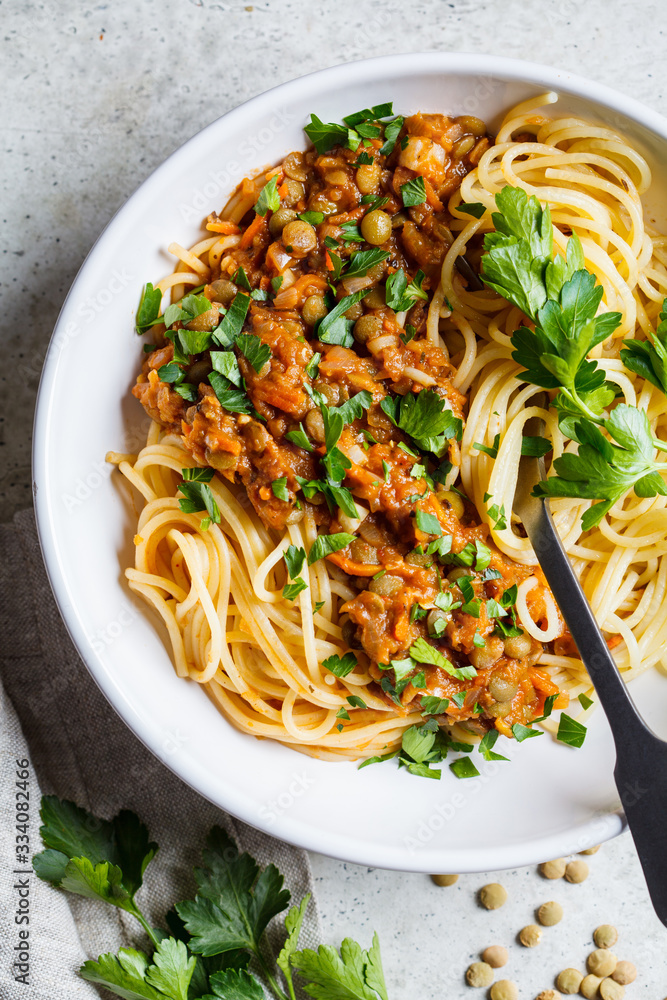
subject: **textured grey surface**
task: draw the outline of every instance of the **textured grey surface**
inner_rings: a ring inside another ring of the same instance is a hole
[[[371,56],[422,50],[485,52],[537,61],[571,70],[616,87],[666,114],[665,88],[667,8],[666,2],[629,4],[616,0],[425,0],[418,2],[339,0],[335,3],[277,0],[256,4],[179,0],[87,4],[52,1],[3,6],[3,189],[2,362],[0,369],[0,520],[30,502],[30,441],[33,404],[47,342],[68,287],[97,235],[126,198],[169,153],[217,116],[271,86],[319,68]],[[543,883],[531,869],[496,876],[510,889],[511,900],[502,912],[490,915],[475,908],[474,891],[485,879],[467,875],[452,889],[437,889],[424,877],[368,870],[314,857],[326,929],[332,941],[348,933],[369,939],[372,926],[381,932],[392,997],[455,998],[467,995],[461,974],[477,949],[495,941],[509,943],[540,901],[554,897],[566,903],[567,917],[532,953],[514,944],[507,976],[521,984],[521,997],[535,997],[564,965],[582,965],[593,928],[601,921],[617,922],[622,934],[618,955],[634,959],[640,967],[640,980],[626,994],[656,1000],[667,994],[667,933],[653,918],[631,843],[626,835],[591,859],[592,878],[581,887]]]

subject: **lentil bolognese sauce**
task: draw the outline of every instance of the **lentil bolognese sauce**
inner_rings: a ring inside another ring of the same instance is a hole
[[[155,423],[140,456],[109,455],[146,500],[135,539],[136,567],[127,571],[131,587],[156,608],[167,626],[178,673],[205,684],[230,720],[249,734],[273,738],[323,758],[383,758],[397,754],[418,775],[469,734],[483,737],[487,760],[498,734],[524,739],[530,725],[569,703],[569,693],[542,661],[577,656],[539,566],[511,558],[492,539],[492,528],[523,544],[525,533],[483,485],[484,506],[458,478],[466,462],[497,459],[500,434],[471,446],[464,433],[469,414],[469,327],[459,303],[448,301],[443,265],[464,228],[467,261],[477,269],[483,253],[482,234],[475,233],[485,205],[463,203],[459,187],[493,151],[494,141],[479,118],[417,113],[404,118],[384,104],[328,125],[314,116],[306,131],[313,144],[259,176],[243,180],[222,212],[207,217],[207,236],[191,249],[170,245],[179,262],[173,275],[143,292],[136,329],[150,334],[144,363],[132,392]],[[487,290],[485,302],[513,328],[521,314]],[[531,123],[512,143],[536,142],[530,107],[523,115]],[[466,276],[457,276],[457,295],[465,295]],[[162,297],[170,288],[173,302],[162,313]]]

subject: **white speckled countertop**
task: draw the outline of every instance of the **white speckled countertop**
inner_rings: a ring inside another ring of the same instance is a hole
[[[154,0],[89,3],[43,0],[3,10],[3,191],[2,350],[0,410],[0,516],[4,520],[29,503],[31,415],[44,351],[66,291],[97,234],[133,190],[176,147],[222,113],[271,86],[319,68],[371,56],[422,50],[485,52],[548,63],[614,86],[667,114],[665,89],[667,4],[613,0],[411,0],[336,0],[269,0],[251,5],[239,0]],[[554,975],[567,966],[583,967],[595,926],[612,921],[620,931],[617,955],[635,961],[641,975],[625,996],[661,1000],[667,993],[667,932],[653,915],[631,840],[626,834],[589,859],[592,875],[583,885],[548,882],[531,869],[461,878],[453,888],[437,888],[427,877],[367,869],[312,856],[327,939],[336,943],[347,933],[367,943],[374,928],[380,933],[391,999],[451,1000],[482,995],[464,985],[465,968],[488,943],[506,944],[511,962],[501,974],[518,982],[522,1000],[554,985]],[[566,911],[562,924],[545,930],[542,944],[529,951],[515,941],[521,927],[533,921],[535,907],[547,899],[559,899]],[[485,882],[499,880],[511,895],[504,909],[489,913],[476,906],[475,893]]]

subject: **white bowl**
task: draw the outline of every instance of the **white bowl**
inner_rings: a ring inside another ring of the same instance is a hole
[[[223,205],[239,178],[306,145],[302,128],[312,111],[326,121],[393,98],[396,112],[429,111],[476,114],[493,127],[516,102],[553,88],[563,96],[556,108],[607,122],[624,132],[656,168],[650,213],[666,220],[667,191],[660,171],[667,155],[667,121],[634,101],[587,80],[536,65],[486,56],[427,53],[375,59],[325,70],[270,90],[214,122],[167,159],[117,213],[91,251],[71,289],[56,326],[41,381],[35,426],[34,471],[39,535],[55,596],[76,646],[100,688],[130,728],[165,764],[205,797],[250,824],[297,845],[357,863],[422,872],[482,871],[523,865],[577,851],[618,834],[624,827],[612,774],[614,756],[610,732],[601,711],[594,717],[584,748],[575,751],[546,738],[508,745],[512,762],[485,764],[475,755],[482,777],[458,781],[445,765],[440,782],[415,778],[390,763],[358,770],[354,764],[314,761],[276,743],[256,740],[233,729],[198,686],[177,677],[155,619],[125,586],[122,570],[132,561],[135,515],[104,459],[107,450],[138,450],[145,436],[146,418],[129,392],[140,363],[141,342],[132,329],[141,286],[166,274],[173,266],[164,249],[173,239],[188,247],[197,240],[202,218]],[[667,681],[652,671],[633,686],[633,693],[656,729],[667,716]]]

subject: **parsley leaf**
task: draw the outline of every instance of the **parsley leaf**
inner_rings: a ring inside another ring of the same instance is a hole
[[[283,973],[287,982],[291,998],[295,1000],[295,995],[292,981],[291,960],[296,952],[300,933],[308,904],[310,900],[310,894],[306,894],[299,905],[291,908],[285,920],[285,926],[288,936],[275,962]]]
[[[425,512],[418,508],[415,512],[415,521],[418,529],[423,532],[431,535],[442,536],[443,533],[441,525],[438,519],[435,515]]]
[[[314,449],[301,423],[299,425],[299,430],[288,432],[285,436],[290,442],[311,453]]]
[[[260,372],[271,357],[271,350],[268,344],[262,342],[258,336],[251,334],[240,334],[235,341],[236,348],[243,354],[258,374]]]
[[[527,456],[542,457],[550,452],[553,448],[552,442],[542,436],[524,435],[522,441],[521,454]]]
[[[213,973],[210,977],[209,984],[214,993],[203,996],[200,1000],[265,1000],[265,994],[258,981],[244,969],[225,969],[224,971]]]
[[[446,713],[446,711],[449,705],[449,700],[446,698],[441,699],[436,696],[425,695],[421,697],[421,707],[424,714],[439,715]]]
[[[365,275],[370,269],[385,260],[391,256],[390,252],[376,248],[365,251],[360,251],[352,254],[350,258],[350,263],[345,275],[346,278],[356,277]]]
[[[486,207],[481,203],[478,202],[474,203],[462,203],[457,206],[456,210],[472,216],[477,219],[481,219],[486,211]]]
[[[557,735],[557,740],[573,747],[580,748],[583,744],[585,740],[587,732],[587,727],[565,713],[561,713]]]
[[[201,473],[211,471],[208,481],[212,478],[212,470],[198,470],[182,469],[183,480],[179,486],[179,491],[183,494],[183,498],[179,499],[179,508],[186,513],[194,513],[206,510],[211,521],[215,523],[220,523],[221,517],[219,508],[211,490]],[[200,473],[193,477],[193,472]]]
[[[355,655],[351,652],[346,652],[342,658],[338,654],[334,654],[322,661],[322,666],[338,677],[345,677],[355,669],[358,664]]]
[[[344,548],[352,542],[356,536],[352,534],[343,532],[326,535],[318,535],[308,554],[308,566],[312,565],[317,561]]]
[[[450,769],[458,779],[463,779],[476,777],[481,774],[469,757],[461,757],[449,764]]]
[[[513,734],[517,742],[522,742],[526,739],[541,736],[543,735],[543,731],[530,728],[520,723],[514,723],[511,728]]]
[[[365,952],[356,942],[348,938],[343,940],[339,953],[332,946],[320,945],[317,951],[306,949],[293,954],[292,963],[306,981],[306,991],[318,1000],[388,1000],[382,968],[377,935],[374,935],[372,948]]]
[[[284,558],[290,578],[295,579],[300,573],[303,568],[305,561],[305,550],[301,547],[297,547],[293,545],[289,545],[284,554]]]
[[[311,114],[311,121],[303,128],[319,154],[322,154],[337,145],[347,146],[354,149],[354,133],[344,125],[322,122],[316,114]]]
[[[251,300],[250,296],[243,292],[238,292],[235,297],[230,308],[217,328],[212,333],[213,340],[221,347],[232,347],[241,330],[246,317]]]
[[[243,382],[236,357],[233,351],[210,351],[211,360],[214,370],[218,372],[235,385],[240,388]]]
[[[493,751],[493,748],[500,734],[498,730],[492,729],[486,733],[478,745],[478,749],[483,758],[488,762],[495,760],[502,760],[507,761],[507,758]]]
[[[350,423],[355,419],[360,418],[365,410],[369,408],[373,400],[370,392],[366,390],[361,390],[341,405],[333,408],[329,408],[329,412],[334,412],[342,418],[344,426]]]
[[[302,592],[307,588],[307,583],[303,578],[299,578],[291,583],[286,584],[283,588],[282,593],[282,597],[287,600],[292,601]]]
[[[586,695],[582,693],[578,695],[578,699],[583,709],[586,710],[593,705],[593,700]]]
[[[412,281],[408,283],[407,274],[400,268],[387,278],[385,292],[387,305],[398,313],[410,309],[417,299],[427,300],[428,296],[422,286],[425,276],[423,271],[419,270]]]
[[[124,998],[146,998],[156,1000],[188,1000],[188,990],[196,965],[196,959],[189,955],[184,942],[168,937],[158,943],[151,962],[143,952],[130,948],[121,948],[116,956],[110,953],[101,955],[98,959],[86,961],[79,971],[83,979],[100,985]]]
[[[214,390],[215,394],[223,408],[231,412],[246,414],[252,414],[252,408],[249,399],[244,391],[233,386],[232,382],[218,372],[213,371],[208,376],[210,384]]]
[[[426,196],[425,181],[423,176],[417,176],[406,183],[399,186],[404,207],[409,207],[423,204],[426,200]]]
[[[341,299],[333,309],[317,323],[314,333],[316,338],[325,343],[336,344],[350,348],[355,342],[351,330],[354,321],[345,319],[343,314],[367,295],[370,289],[362,289]]]
[[[451,410],[445,408],[445,402],[434,389],[425,389],[417,393],[409,393],[401,397],[385,397],[380,404],[382,409],[398,427],[410,437],[420,449],[431,452],[439,457],[446,451],[448,441],[461,435],[462,421],[454,416]]]
[[[431,664],[444,670],[453,677],[460,680],[469,680],[477,676],[477,670],[471,665],[461,668],[457,668],[438,650],[427,642],[424,638],[420,637],[412,644],[409,651],[411,658],[420,663]]]
[[[500,440],[500,435],[498,432],[494,438],[493,445],[490,447],[478,442],[473,443],[472,448],[485,453],[493,459],[497,458]]]
[[[323,222],[325,217],[324,213],[316,211],[306,211],[298,215],[299,219],[308,223],[313,226],[317,226]]]
[[[33,857],[33,866],[38,877],[55,885],[82,896],[101,899],[136,915],[138,911],[134,903],[134,895],[141,886],[145,869],[157,851],[157,844],[149,841],[147,829],[133,813],[123,810],[111,821],[101,820],[67,800],[62,801],[54,796],[43,796],[40,812],[42,823],[40,833],[46,849]]]
[[[658,470],[667,469],[667,464],[655,462],[653,457],[654,441],[647,413],[625,404],[618,404],[605,423],[605,428],[616,443],[611,443],[591,421],[576,420],[575,431],[580,442],[578,454],[566,453],[553,462],[557,476],[551,476],[536,486],[534,493],[540,496],[554,496],[578,497],[604,500],[586,511],[582,518],[582,529],[587,530],[597,524],[614,503],[633,487],[637,496],[667,495],[667,487]]]
[[[261,216],[266,216],[268,211],[276,212],[280,207],[280,197],[277,190],[277,175],[274,175],[262,189],[258,199],[254,206],[255,212]]]
[[[203,955],[217,955],[236,949],[248,949],[256,955],[260,955],[260,940],[270,920],[287,907],[291,895],[283,887],[283,878],[274,865],[270,864],[261,872],[256,861],[247,854],[239,855],[236,843],[222,828],[215,826],[207,837],[207,848],[203,853],[204,867],[194,869],[198,892],[195,900],[176,903],[176,910],[191,937],[190,950]]]
[[[149,281],[144,287],[135,319],[135,330],[140,333],[154,325],[158,321],[163,292],[159,288],[155,288]]]
[[[381,155],[388,155],[392,152],[404,122],[404,116],[398,116],[385,126],[385,141],[379,151]]]
[[[271,487],[275,497],[283,501],[289,501],[289,492],[287,486],[287,476],[272,481]]]

